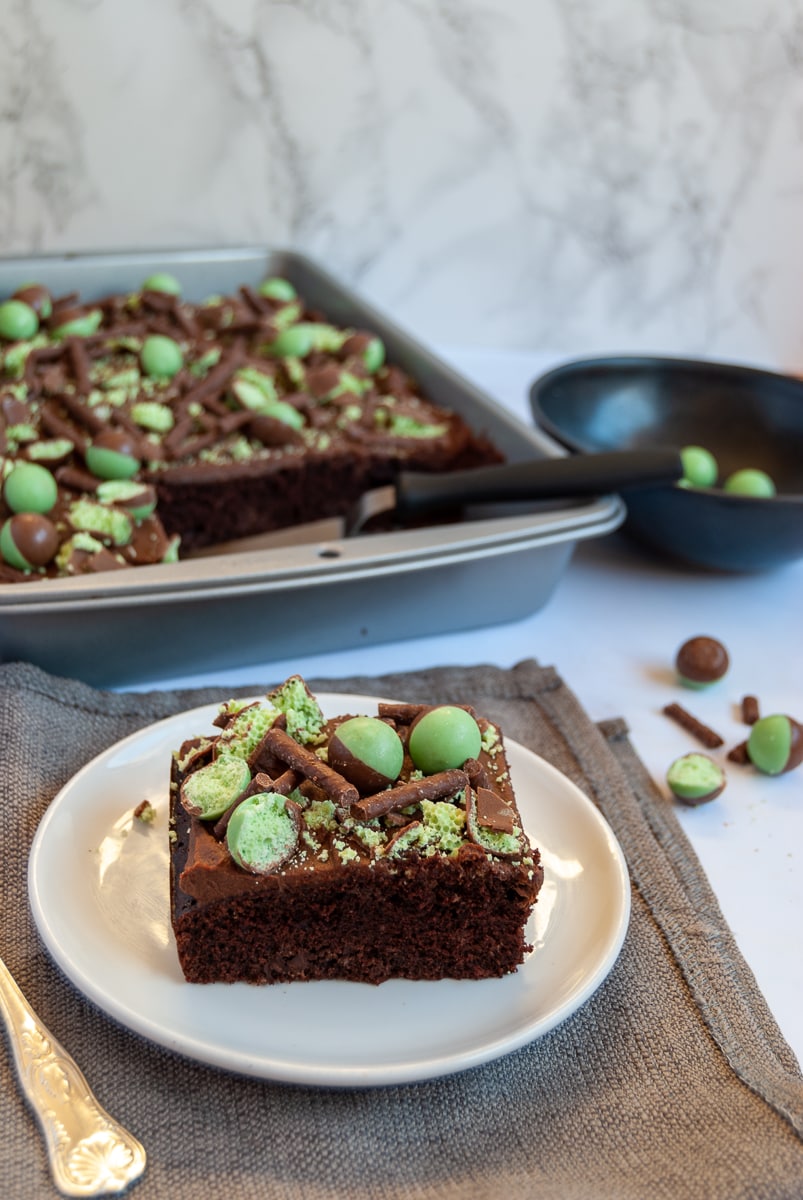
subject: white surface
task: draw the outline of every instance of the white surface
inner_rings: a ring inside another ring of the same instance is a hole
[[[764,712],[781,711],[803,719],[803,560],[776,572],[752,576],[712,575],[651,559],[618,534],[580,546],[547,607],[524,621],[473,631],[284,661],[258,662],[247,668],[199,674],[154,685],[160,688],[211,683],[222,687],[277,682],[295,670],[311,678],[490,662],[506,667],[528,656],[556,667],[594,720],[624,715],[636,749],[663,791],[665,771],[677,755],[699,747],[660,712],[664,704],[674,699],[720,730],[728,748],[746,736],[737,711],[743,693],[757,694]],[[728,788],[717,801],[697,809],[676,808],[738,943],[790,1045],[803,1062],[803,955],[800,951],[800,915],[803,910],[803,768],[775,779],[758,775],[749,768],[728,767]],[[454,351],[446,356],[467,375],[521,415],[528,417],[527,389],[533,378],[559,360],[554,356]],[[673,666],[676,650],[685,639],[702,632],[722,639],[731,653],[731,672],[708,692],[691,692],[676,685]]]
[[[216,704],[171,717],[120,742],[84,768],[55,799],[37,833],[31,852],[29,890],[35,919],[48,947],[71,980],[112,1016],[151,1039],[200,1060],[250,1075],[325,1086],[357,1086],[411,1081],[448,1073],[492,1059],[546,1032],[568,1016],[594,992],[613,965],[625,935],[631,905],[627,867],[615,837],[592,803],[567,779],[524,747],[508,741],[508,758],[524,825],[541,849],[546,878],[527,935],[534,948],[516,974],[495,980],[420,982],[392,980],[378,986],[325,982],[267,987],[185,984],[179,968],[169,919],[166,764],[184,739],[213,730]],[[334,693],[319,697],[327,717],[346,712],[376,713],[373,700]],[[146,796],[157,810],[157,822],[146,827],[132,817],[133,808]]]

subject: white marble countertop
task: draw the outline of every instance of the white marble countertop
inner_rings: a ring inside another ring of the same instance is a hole
[[[552,598],[540,612],[511,624],[313,656],[136,685],[138,689],[218,684],[223,687],[277,679],[297,671],[308,677],[380,672],[489,661],[507,667],[529,655],[556,667],[594,720],[623,715],[629,725],[634,746],[663,791],[665,771],[675,757],[700,747],[660,711],[667,702],[676,700],[720,732],[728,748],[746,737],[738,709],[743,694],[757,694],[764,712],[786,712],[803,720],[803,621],[803,561],[776,572],[751,576],[712,575],[645,557],[620,533],[579,545]],[[803,1062],[803,956],[800,952],[800,915],[803,910],[803,769],[776,778],[761,776],[751,768],[730,766],[726,791],[716,801],[695,809],[677,806],[678,817],[701,861],[737,941],[791,1047]],[[528,420],[527,389],[530,381],[556,361],[544,355],[451,350],[441,352],[468,377]],[[719,638],[729,649],[732,667],[723,681],[704,691],[690,691],[677,685],[673,666],[676,650],[685,639],[703,632]]]

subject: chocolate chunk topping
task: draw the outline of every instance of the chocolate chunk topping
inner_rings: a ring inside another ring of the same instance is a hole
[[[510,834],[514,833],[514,820],[512,810],[501,797],[491,790],[485,787],[479,787],[474,794],[474,813],[477,824],[485,828],[503,833]]]

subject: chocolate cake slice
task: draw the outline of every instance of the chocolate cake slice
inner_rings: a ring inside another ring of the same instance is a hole
[[[467,706],[380,704],[376,714],[343,714],[328,720],[300,676],[292,676],[260,702],[230,701],[220,706],[214,730],[186,741],[173,755],[171,777],[171,917],[184,978],[195,983],[246,981],[257,984],[323,979],[378,983],[391,978],[424,980],[496,978],[516,970],[528,950],[526,924],[544,878],[539,854],[523,832],[500,728]]]

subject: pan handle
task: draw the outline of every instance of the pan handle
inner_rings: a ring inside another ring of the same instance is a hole
[[[470,504],[536,500],[598,495],[677,482],[684,473],[679,450],[670,448],[613,451],[531,460],[439,474],[401,471],[395,483],[397,515],[407,517]]]

